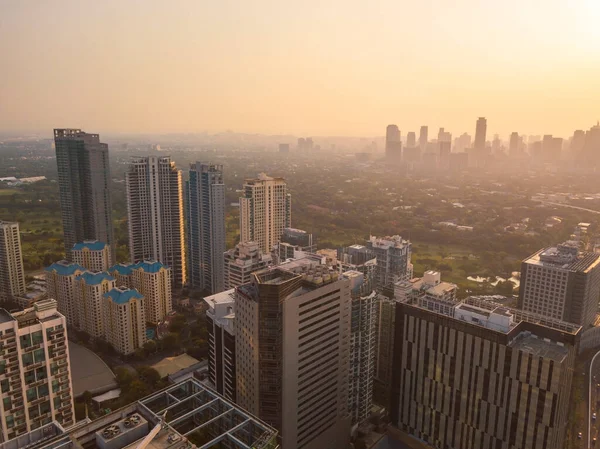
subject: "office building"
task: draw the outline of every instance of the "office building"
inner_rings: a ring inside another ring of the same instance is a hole
[[[467,149],[471,147],[471,137],[468,133],[464,133],[454,140],[454,152],[458,153],[463,152]]]
[[[235,289],[231,289],[203,298],[209,307],[206,311],[209,349],[208,366],[208,375],[214,389],[226,398],[234,402],[236,401],[236,354],[235,321]]]
[[[450,166],[451,146],[451,141],[448,140],[438,141],[439,151],[438,163],[439,161],[438,168],[444,170],[448,170]]]
[[[106,271],[110,267],[111,259],[110,247],[108,244],[94,240],[95,241],[85,241],[74,245],[71,251],[73,262],[93,272],[99,272]]]
[[[190,286],[195,289],[216,293],[223,290],[223,254],[226,250],[225,213],[225,187],[223,179],[223,166],[197,162],[190,166],[189,178],[186,191],[188,198],[188,237]]]
[[[436,447],[452,449],[505,448],[526,449],[552,449],[564,447],[564,437],[568,419],[569,398],[575,358],[581,327],[576,325],[505,307],[484,299],[470,298],[453,306],[446,312],[434,311],[415,303],[397,303],[391,417],[393,425]]]
[[[230,449],[278,449],[277,438],[277,431],[204,385],[194,377],[175,384],[171,384],[159,391],[102,416],[101,418],[67,430],[57,422],[51,422],[0,445],[0,449],[78,449],[83,448],[124,449],[187,449],[204,447]]]
[[[48,298],[56,300],[58,312],[64,316],[69,326],[79,327],[79,311],[75,287],[76,283],[76,278],[87,271],[85,268],[77,264],[66,261],[59,261],[45,268],[46,280],[46,287]]]
[[[570,145],[570,151],[573,156],[579,156],[584,149],[586,140],[586,135],[585,131],[581,130],[576,130],[571,140]]]
[[[26,289],[20,237],[18,223],[2,221],[0,221],[0,300],[11,300],[25,294]]]
[[[164,320],[168,314],[172,311],[172,289],[171,284],[172,280],[171,269],[158,261],[145,261],[134,264],[119,264],[114,266],[109,269],[109,274],[115,278],[117,287],[124,287],[137,290],[144,298],[144,309],[146,318],[146,322],[157,323]]]
[[[397,126],[392,124],[387,126],[386,131],[386,140],[385,151],[386,157],[399,160],[401,158],[402,152],[401,135],[399,130]]]
[[[227,251],[223,254],[224,264],[224,275],[223,284],[225,289],[228,290],[247,283],[251,282],[251,274],[272,265],[272,256],[268,253],[264,255],[256,242],[238,243],[235,248]]]
[[[98,134],[89,134],[77,129],[54,129],[54,135],[58,173],[59,195],[63,224],[65,253],[68,260],[72,260],[70,252],[75,244],[88,240],[96,240],[107,243],[111,248],[111,257],[115,257],[115,243],[113,229],[110,185],[111,181],[108,148],[107,144],[101,143]]]
[[[595,322],[600,296],[600,254],[580,251],[577,242],[566,242],[559,245],[542,249],[523,261],[521,265],[521,274],[518,307],[525,311],[532,312],[545,316],[578,324],[586,329]]]
[[[138,262],[148,260],[157,260],[171,268],[172,289],[180,289],[186,282],[186,259],[184,243],[184,227],[181,171],[177,169],[170,157],[158,157],[151,156],[132,158],[126,174],[129,241],[131,262]]]
[[[486,141],[487,121],[485,117],[479,117],[476,123],[476,130],[474,144],[474,148],[477,153],[482,153],[485,149],[486,145]]]
[[[428,139],[428,127],[426,126],[421,126],[420,130],[419,141],[419,147],[422,153],[427,149]]]
[[[300,247],[301,251],[312,252],[316,252],[316,239],[314,239],[312,234],[300,229],[287,227],[283,229],[281,238],[281,242]]]
[[[126,355],[134,353],[137,349],[142,348],[147,339],[146,334],[146,313],[144,309],[145,303],[144,296],[134,289],[122,288],[113,288],[102,295],[102,309],[104,325],[104,333],[106,341],[111,344],[114,349],[121,354]]]
[[[243,197],[239,198],[240,206],[240,242],[243,243],[252,241],[258,244],[263,253],[268,253],[276,243],[280,241],[283,229],[291,227],[291,197],[287,190],[287,186],[284,178],[272,178],[261,172],[257,179],[246,179],[243,189]]]
[[[411,132],[413,131],[407,133],[406,144],[406,146],[412,148],[416,146],[416,136],[415,132]]]
[[[391,401],[392,369],[394,356],[395,308],[397,301],[386,291],[387,294],[378,293],[379,299],[379,307],[377,319],[377,338],[373,392],[373,401],[387,410],[390,411]]]
[[[357,271],[347,271],[342,275],[350,281],[352,301],[349,388],[348,407],[351,417],[352,425],[356,427],[366,421],[370,416],[373,400],[377,339],[377,328],[380,296],[372,289],[370,280],[362,273]]]
[[[305,258],[283,264],[278,267],[254,273],[252,282],[236,288],[235,309],[237,403],[281,431],[282,447],[288,449],[340,449],[349,447],[350,421],[348,414],[348,384],[351,320],[351,301],[350,281],[328,267]]]
[[[0,382],[2,393],[2,402],[0,400],[1,442],[5,442],[57,420],[64,428],[75,423],[66,318],[56,310],[56,301],[49,299],[36,302],[33,307],[12,314],[0,308],[0,340],[3,350],[0,356]]]
[[[513,132],[510,136],[509,147],[509,156],[514,157],[518,155],[520,151],[520,138],[517,132]]]
[[[402,239],[399,235],[378,238],[372,235],[366,245],[374,254],[377,262],[375,272],[374,285],[378,290],[390,286],[396,281],[412,278],[411,249],[411,245],[410,241]]]

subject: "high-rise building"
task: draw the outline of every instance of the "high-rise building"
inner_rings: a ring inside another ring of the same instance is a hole
[[[480,153],[484,151],[486,146],[486,141],[487,121],[485,117],[479,117],[476,123],[476,130],[474,144],[474,148],[476,152]]]
[[[416,136],[415,132],[411,132],[413,131],[407,133],[406,146],[412,148],[416,146]]]
[[[11,300],[16,297],[24,295],[26,290],[24,270],[19,229],[19,223],[0,221],[0,300]]]
[[[245,243],[240,243],[233,249],[227,251],[223,254],[224,262],[224,276],[223,285],[226,290],[251,282],[251,274],[272,265],[272,258],[269,253],[263,254],[256,242],[247,242]]]
[[[185,254],[182,185],[181,174],[170,157],[135,157],[130,162],[126,177],[129,241],[131,262],[138,262],[148,260],[157,260],[171,268],[173,289],[180,289],[186,282],[186,258]]]
[[[600,297],[600,254],[588,252],[579,251],[577,242],[566,242],[559,245],[542,249],[523,261],[521,265],[521,274],[518,307],[523,310],[581,325],[585,329],[594,323]]]
[[[571,140],[570,150],[573,155],[580,155],[583,150],[585,146],[586,136],[585,132],[582,130],[576,130]]]
[[[412,277],[411,251],[412,246],[410,241],[402,239],[399,235],[378,238],[372,235],[367,243],[367,247],[373,252],[377,260],[375,274],[374,285],[378,290],[387,287],[400,280],[409,279]]]
[[[289,153],[290,145],[289,143],[280,143],[278,147],[279,151],[279,153]]]
[[[111,260],[110,246],[108,244],[95,240],[93,241],[85,241],[74,245],[71,252],[73,262],[93,272],[107,271],[110,266]]]
[[[210,381],[217,392],[232,401],[236,402],[236,352],[235,323],[235,290],[234,288],[203,298],[208,306],[206,313],[207,318],[208,340],[209,345],[208,374]]]
[[[57,306],[58,312],[64,316],[68,325],[75,327],[79,327],[79,322],[80,316],[75,287],[76,283],[76,278],[87,271],[85,268],[77,264],[66,261],[60,261],[51,265],[45,269],[46,277],[46,286],[48,297],[57,301]]]
[[[144,304],[145,318],[146,322],[157,323],[163,320],[172,310],[172,306],[171,269],[158,261],[145,261],[134,264],[119,264],[109,268],[109,274],[115,278],[117,287],[126,287],[138,291],[144,298]]]
[[[520,140],[519,136],[517,132],[513,132],[510,136],[509,149],[509,155],[512,157],[517,156],[519,152]]]
[[[244,243],[252,241],[258,244],[263,253],[269,253],[275,243],[279,242],[284,228],[291,227],[291,197],[287,190],[287,186],[284,178],[272,178],[261,172],[257,179],[246,179],[243,189],[243,195],[240,199],[240,242]]]
[[[402,150],[401,137],[400,131],[396,125],[391,124],[387,126],[386,131],[386,142],[385,151],[386,157],[390,158],[401,159]]]
[[[105,326],[103,310],[103,296],[115,287],[115,279],[106,272],[93,273],[89,272],[84,272],[75,279],[75,301],[77,312],[79,315],[78,324],[78,328],[86,333],[91,337],[95,339],[101,339],[105,337]]]
[[[420,130],[419,141],[419,147],[421,151],[421,152],[425,152],[427,148],[428,138],[428,126],[421,126]]]
[[[471,137],[468,133],[464,133],[454,140],[454,152],[463,152],[467,149],[471,147]]]
[[[115,243],[113,231],[110,185],[111,181],[110,173],[108,145],[100,142],[98,134],[89,134],[77,129],[55,129],[54,134],[58,172],[59,191],[64,235],[64,246],[67,259],[71,260],[71,250],[76,243],[88,240],[96,240],[107,243],[111,248],[111,258],[115,256]]]
[[[348,414],[348,385],[351,315],[351,301],[350,280],[340,277],[336,271],[305,258],[289,262],[278,267],[254,273],[252,282],[236,288],[235,309],[237,403],[279,430],[282,436],[282,447],[289,449],[336,449],[347,448],[350,431],[350,420]]]
[[[0,442],[5,442],[54,421],[65,427],[71,426],[75,422],[66,318],[56,310],[56,301],[49,299],[36,302],[33,307],[12,314],[0,308],[0,341],[4,349],[0,355],[0,382],[3,398],[0,402]]]
[[[443,140],[438,142],[439,148],[439,159],[438,157],[439,164],[439,168],[444,170],[448,170],[450,165],[451,147],[451,141],[447,140]]]
[[[564,447],[564,436],[568,420],[569,398],[577,346],[581,327],[563,321],[548,319],[476,298],[469,298],[461,303],[453,303],[446,312],[430,310],[427,306],[409,302],[396,304],[395,337],[391,416],[392,424],[433,446],[454,449],[505,448],[524,449],[551,449]]]
[[[369,419],[373,402],[373,394],[375,370],[378,316],[380,296],[371,287],[371,282],[363,273],[356,271],[347,271],[342,275],[350,280],[352,301],[349,388],[348,406],[353,426],[357,426]]]
[[[103,308],[102,306],[105,336],[107,342],[111,344],[116,351],[124,355],[128,355],[135,352],[137,349],[142,348],[147,339],[146,334],[146,314],[144,308],[145,303],[144,296],[134,289],[122,288],[114,288],[103,294]]]
[[[204,290],[214,293],[223,291],[223,254],[226,250],[225,213],[225,187],[223,179],[223,166],[197,162],[190,166],[189,178],[186,191],[188,198],[188,237],[190,286],[195,289]]]
[[[312,234],[300,229],[287,227],[283,229],[280,241],[284,243],[288,243],[292,245],[300,247],[303,251],[312,252],[316,251],[316,242]]]

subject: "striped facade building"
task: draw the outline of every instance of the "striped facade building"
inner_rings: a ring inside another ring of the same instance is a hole
[[[469,298],[461,303],[456,303],[450,312],[434,311],[419,303],[396,303],[395,358],[393,376],[391,416],[394,425],[439,449],[552,449],[562,447],[568,418],[569,399],[575,357],[581,330],[580,326],[522,311],[508,308],[476,298]]]

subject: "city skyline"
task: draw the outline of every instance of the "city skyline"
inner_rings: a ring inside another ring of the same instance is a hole
[[[146,2],[143,9],[111,1],[98,3],[86,11],[86,26],[60,27],[61,22],[77,23],[82,7],[74,1],[24,3],[18,2],[3,6],[3,25],[0,29],[0,50],[5,62],[4,82],[0,83],[0,96],[6,106],[0,113],[3,130],[37,130],[49,128],[57,121],[103,132],[185,132],[235,130],[251,132],[309,135],[379,135],[380,123],[398,123],[401,129],[416,129],[424,122],[454,130],[471,129],[472,117],[486,116],[493,125],[489,131],[507,135],[519,125],[521,133],[565,135],[598,118],[600,64],[589,56],[598,50],[600,7],[591,0],[578,1],[577,7],[554,0],[543,4],[512,1],[482,4],[469,0],[450,5],[445,3],[403,5],[389,0],[367,8],[357,2],[342,5],[340,0],[290,7],[284,4],[233,5],[184,2],[186,15],[159,2]],[[77,93],[65,101],[64,91],[66,87]],[[428,23],[431,34],[416,40]],[[63,58],[65,54],[76,54],[77,58]],[[400,16],[404,26],[396,26]]]

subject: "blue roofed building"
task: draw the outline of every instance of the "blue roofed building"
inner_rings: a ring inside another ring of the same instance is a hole
[[[74,245],[71,251],[72,261],[94,272],[106,271],[110,265],[111,261],[111,249],[109,244],[96,240],[87,240]]]
[[[145,307],[145,297],[135,289],[116,287],[103,294],[103,320],[105,324],[105,337],[107,342],[111,344],[116,351],[124,355],[130,354],[142,347],[147,340],[146,330]]]
[[[63,260],[58,262],[54,263],[45,269],[46,279],[46,285],[48,297],[57,301],[57,308],[60,313],[64,315],[69,326],[79,327],[79,313],[75,296],[75,283],[77,277],[87,271],[83,266]]]
[[[91,272],[85,272],[76,277],[75,291],[76,305],[79,315],[79,328],[87,333],[93,338],[104,338],[104,317],[102,309],[103,305],[103,295],[115,287],[116,279],[106,272],[93,273]]]

